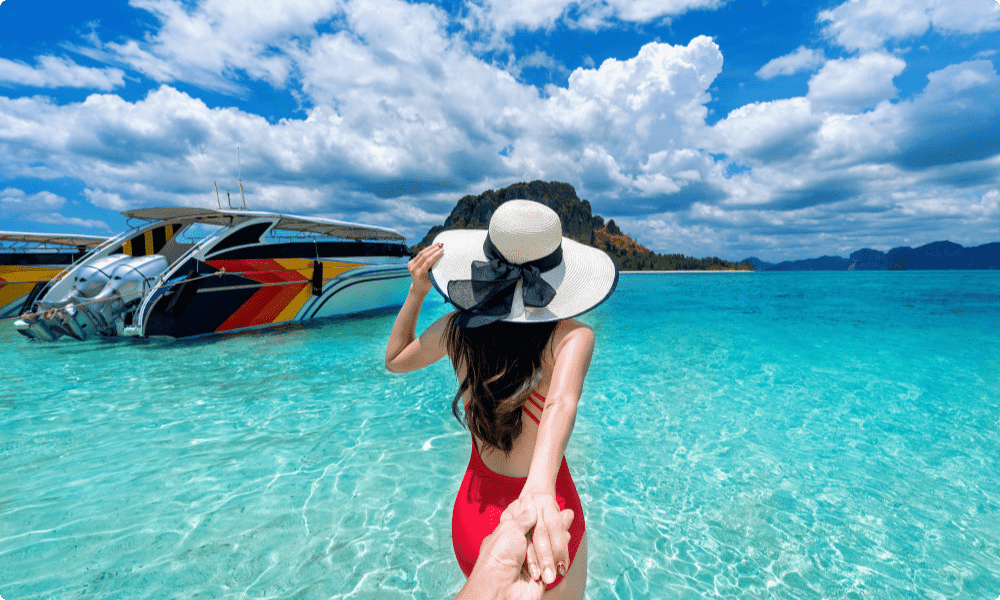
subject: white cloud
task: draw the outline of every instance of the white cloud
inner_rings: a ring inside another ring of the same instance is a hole
[[[930,178],[948,175],[935,172],[936,167],[965,164],[970,168],[979,169],[979,173],[967,172],[952,184],[964,186],[978,179],[983,182],[997,178],[1000,150],[1000,137],[997,133],[1000,126],[1000,108],[995,101],[1000,95],[1000,80],[991,62],[979,60],[952,65],[928,75],[928,84],[922,93],[913,99],[899,104],[900,126],[895,146],[899,149],[892,157],[893,161],[905,169],[923,172]],[[994,164],[983,165],[979,162],[993,158]]]
[[[705,141],[708,148],[737,158],[749,164],[761,165],[767,163],[797,160],[813,151],[816,144],[815,136],[822,123],[822,117],[813,113],[810,101],[804,97],[749,104],[736,109],[710,129]]]
[[[810,80],[808,98],[817,109],[835,112],[853,113],[873,106],[884,100],[894,98],[897,91],[892,80],[901,73],[907,64],[902,59],[888,54],[872,52],[853,58],[828,61]]]
[[[562,178],[588,182],[601,189],[634,179],[648,155],[670,147],[685,132],[700,127],[706,113],[707,89],[721,68],[721,53],[709,38],[696,38],[687,47],[652,43],[643,47],[635,58],[626,61],[608,60],[598,69],[579,69],[570,76],[567,88],[550,87],[544,100],[534,88],[518,83],[508,73],[474,58],[460,41],[446,36],[444,16],[433,8],[398,4],[405,9],[375,18],[349,7],[347,17],[353,31],[319,36],[300,58],[304,88],[317,107],[309,118],[329,124],[340,144],[345,145],[343,161],[386,177],[406,175],[436,178],[460,176],[462,182],[517,173],[522,178]]]
[[[983,0],[850,0],[832,9],[821,11],[818,20],[826,24],[824,32],[842,46],[852,50],[878,49],[890,39],[898,40],[921,35],[931,27],[944,33],[980,33],[1000,30],[1000,3]]]
[[[98,229],[109,230],[108,224],[99,220],[64,216],[58,211],[65,206],[66,200],[60,196],[47,191],[43,191],[30,195],[22,190],[15,188],[7,188],[0,191],[0,213],[6,218],[56,225],[69,225],[89,229]]]
[[[686,46],[651,43],[644,46],[634,58],[624,61],[608,59],[597,69],[578,69],[571,74],[567,88],[550,87],[538,115],[527,114],[522,135],[515,140],[506,160],[513,170],[542,178],[565,177],[585,182],[595,190],[619,189],[613,193],[636,192],[641,194],[666,193],[676,185],[667,173],[656,174],[649,158],[657,153],[687,146],[689,137],[701,132],[707,112],[708,88],[721,69],[722,57],[717,46],[708,37],[697,37]]]
[[[519,83],[507,72],[474,56],[460,33],[449,33],[448,15],[435,6],[392,0],[316,3],[307,8],[270,6],[244,14],[226,2],[211,0],[192,6],[173,0],[134,0],[135,5],[155,14],[163,26],[143,41],[129,40],[103,47],[156,80],[190,80],[222,90],[235,88],[233,69],[280,84],[293,73],[311,107],[306,120],[290,119],[271,125],[258,116],[231,109],[210,110],[201,102],[166,86],[131,104],[113,96],[92,96],[84,103],[58,107],[39,99],[8,102],[0,112],[0,143],[20,149],[8,162],[25,176],[48,177],[76,172],[86,183],[98,205],[119,207],[135,202],[189,203],[186,197],[222,172],[231,174],[234,161],[222,159],[238,145],[244,150],[244,173],[265,172],[272,180],[255,182],[259,187],[288,185],[314,191],[297,200],[305,208],[315,207],[318,190],[355,189],[382,198],[465,188],[477,182],[537,177],[577,181],[583,192],[623,187],[643,195],[667,194],[700,177],[711,161],[703,156],[698,168],[676,175],[655,170],[649,156],[686,145],[682,138],[700,129],[706,114],[707,88],[721,69],[722,55],[711,40],[701,36],[685,46],[650,43],[636,57],[574,72],[566,88],[551,87],[544,99],[534,87]],[[669,4],[609,3],[602,6],[629,18],[715,4],[700,1]],[[259,73],[250,66],[275,47],[288,68]],[[336,17],[335,32],[315,35],[314,21]],[[537,53],[521,59],[524,65],[552,66],[552,57]],[[88,157],[82,165],[69,158],[74,155]],[[48,121],[36,120],[34,113],[47,115]]]
[[[240,90],[232,75],[236,70],[280,88],[285,85],[294,68],[288,52],[296,46],[298,37],[310,38],[314,36],[316,24],[337,16],[343,8],[342,0],[318,0],[307,2],[261,2],[245,3],[226,0],[205,0],[194,5],[178,0],[131,0],[131,5],[149,12],[159,20],[160,28],[146,39],[107,43],[102,47],[108,56],[119,60],[159,82],[185,81],[228,92]]]
[[[198,189],[210,189],[212,178],[231,171],[221,165],[240,140],[235,135],[267,121],[232,110],[210,110],[200,101],[165,87],[151,92],[144,99],[132,104],[115,95],[91,95],[84,102],[56,105],[41,97],[10,99],[0,97],[0,148],[10,149],[2,161],[3,169],[11,175],[42,178],[69,177],[80,180],[96,195],[90,196],[98,205],[118,209],[125,205],[161,203],[178,204],[177,199]],[[224,144],[217,149],[209,147],[214,141]]]
[[[994,188],[983,194],[978,204],[978,212],[991,218],[995,219],[1000,216],[1000,188]]]
[[[797,73],[811,71],[823,64],[825,60],[822,50],[808,49],[801,45],[794,52],[771,60],[755,73],[757,77],[764,80],[769,80],[782,75],[792,75]]]
[[[1000,96],[1000,78],[990,62],[981,60],[952,65],[929,75],[927,87],[913,98],[897,102],[881,101],[874,109],[858,113],[858,102],[849,113],[819,110],[808,97],[753,104],[736,110],[708,130],[706,148],[726,154],[734,164],[753,167],[726,178],[709,180],[727,191],[727,198],[718,203],[696,203],[689,211],[661,217],[682,229],[700,225],[718,233],[715,248],[733,247],[733,257],[754,254],[770,260],[848,253],[861,247],[899,246],[905,233],[910,246],[948,238],[968,246],[1000,237],[995,192],[1000,184],[1000,139],[996,134],[1000,110],[992,99]],[[892,72],[902,67],[889,59],[867,76],[868,82],[889,81]],[[893,93],[883,82],[883,96]],[[654,241],[650,247],[668,250]]]
[[[700,257],[705,257],[720,254],[720,249],[729,249],[732,241],[727,239],[734,236],[731,232],[705,223],[694,223],[681,216],[669,213],[646,215],[642,218],[623,216],[615,216],[616,224],[625,232],[641,239],[650,241],[645,242],[650,249],[660,252],[676,253],[678,248],[685,248],[684,253]],[[733,260],[741,260],[748,256],[737,251],[722,252],[722,258]]]
[[[307,188],[297,185],[282,185],[270,184],[268,185],[255,185],[249,190],[254,208],[264,210],[314,212],[324,206],[327,194],[326,190],[317,188]],[[234,203],[241,201],[240,195],[234,194]]]
[[[0,84],[12,84],[48,88],[70,87],[77,88],[90,88],[107,91],[119,86],[123,85],[124,72],[115,68],[94,68],[81,66],[66,58],[51,56],[42,56],[37,59],[37,67],[32,67],[23,63],[0,58]]]
[[[385,1],[376,7],[362,3],[350,4],[345,19],[352,29],[319,36],[297,56],[304,91],[315,106],[309,117],[321,127],[309,136],[319,154],[330,153],[351,171],[362,170],[377,178],[407,176],[437,179],[465,171],[475,179],[502,169],[497,152],[509,144],[505,134],[509,112],[538,102],[537,90],[519,83],[507,73],[472,56],[461,40],[446,33],[446,16],[436,7]]]
[[[537,50],[532,53],[514,60],[506,69],[516,76],[520,76],[523,69],[530,68],[535,68],[544,69],[551,73],[557,73],[565,75],[569,74],[569,70],[552,56],[541,50]]]
[[[816,137],[817,147],[811,158],[829,166],[848,167],[861,163],[881,163],[892,153],[898,151],[897,140],[902,129],[904,118],[897,106],[889,103],[882,103],[872,110],[861,114],[826,114]]]
[[[609,26],[615,20],[637,23],[652,22],[662,18],[680,15],[693,10],[706,10],[718,8],[724,4],[724,0],[471,0],[467,5],[470,23],[485,30],[505,33],[520,29],[533,30],[552,27],[562,20],[574,26],[592,30]]]
[[[48,191],[44,191],[30,195],[17,188],[6,188],[0,192],[0,207],[5,214],[22,214],[55,210],[62,208],[66,201],[61,197]]]
[[[127,202],[118,194],[105,192],[100,190],[94,190],[87,188],[84,191],[84,195],[89,202],[95,206],[121,212],[135,207],[131,203]]]
[[[67,217],[57,213],[50,213],[46,214],[36,214],[28,217],[28,219],[39,223],[59,225],[70,225],[81,228],[90,229],[97,229],[110,231],[108,224],[103,221],[96,219],[85,219],[77,217]]]

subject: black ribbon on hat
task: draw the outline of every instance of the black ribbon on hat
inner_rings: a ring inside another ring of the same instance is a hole
[[[470,280],[453,280],[448,283],[448,297],[461,311],[458,318],[461,327],[478,327],[502,320],[510,314],[517,282],[522,281],[523,304],[529,307],[543,307],[548,305],[555,296],[556,290],[542,278],[541,274],[552,270],[563,261],[561,245],[550,254],[536,260],[521,264],[512,263],[506,260],[487,235],[483,248],[488,261],[473,261]]]

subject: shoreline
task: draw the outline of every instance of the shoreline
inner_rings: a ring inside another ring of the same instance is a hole
[[[736,270],[652,270],[630,271],[621,270],[620,273],[625,274],[666,274],[689,273],[753,273],[756,271]]]

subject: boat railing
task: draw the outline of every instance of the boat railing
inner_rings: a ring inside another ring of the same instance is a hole
[[[49,249],[46,244],[37,244],[33,246],[29,246],[29,243],[25,241],[0,241],[0,250],[17,252],[20,251],[27,251],[37,249]]]
[[[319,242],[340,242],[347,241],[364,242],[369,240],[345,237],[340,237],[309,232],[285,230],[273,228],[264,236],[278,242],[308,241]]]
[[[87,248],[83,246],[69,246],[64,244],[26,241],[22,240],[12,241],[0,240],[0,251],[16,253],[23,253],[39,251],[56,251],[60,253],[71,254],[82,252],[86,252]]]

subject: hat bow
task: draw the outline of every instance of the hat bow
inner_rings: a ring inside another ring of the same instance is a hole
[[[461,310],[459,324],[464,327],[478,327],[502,320],[509,315],[512,309],[517,282],[522,280],[522,295],[524,305],[530,307],[546,307],[556,295],[556,290],[540,274],[550,271],[562,262],[562,247],[558,247],[551,253],[539,259],[519,264],[506,260],[487,235],[483,248],[487,261],[472,261],[470,280],[453,280],[448,283],[448,297]]]

